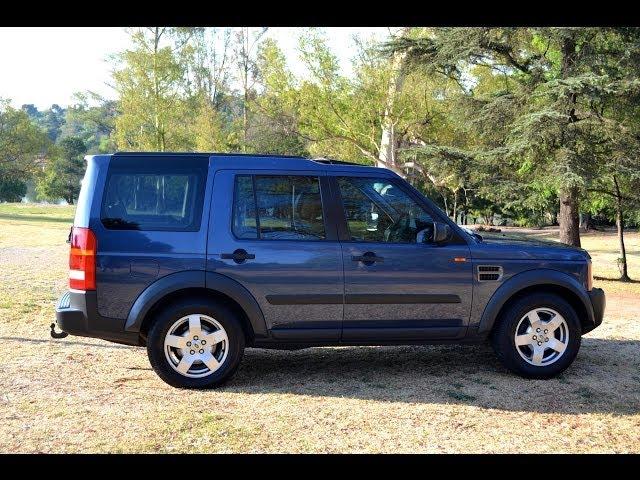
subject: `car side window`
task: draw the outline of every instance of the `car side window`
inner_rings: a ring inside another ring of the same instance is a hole
[[[200,227],[204,193],[207,174],[207,159],[184,158],[179,165],[162,159],[145,157],[124,159],[114,158],[110,163],[101,212],[101,223],[108,229],[162,231],[197,231]]]
[[[319,177],[299,176],[236,175],[235,180],[232,230],[236,237],[242,239],[283,240],[322,240],[326,239],[319,180]]]
[[[350,236],[353,241],[400,243],[415,243],[429,242],[433,233],[433,219],[423,208],[393,182],[387,179],[362,177],[338,177],[337,181],[339,186]]]

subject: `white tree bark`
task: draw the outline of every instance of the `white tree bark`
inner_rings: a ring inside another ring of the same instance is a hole
[[[397,164],[396,157],[398,142],[395,136],[395,127],[394,108],[397,96],[402,90],[403,83],[405,78],[405,70],[403,66],[406,53],[395,53],[391,60],[391,74],[387,91],[385,109],[382,121],[382,129],[377,166],[397,170]],[[393,36],[400,36],[404,35],[409,31],[409,27],[403,27]]]

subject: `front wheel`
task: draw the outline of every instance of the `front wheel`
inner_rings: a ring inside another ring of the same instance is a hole
[[[177,388],[211,388],[223,384],[234,374],[241,360],[244,348],[244,335],[241,327],[233,312],[221,304],[204,299],[188,299],[172,305],[160,312],[149,331],[147,341],[147,352],[152,367],[162,380]]]
[[[533,294],[515,301],[501,316],[492,333],[492,345],[499,359],[507,368],[524,377],[541,379],[556,376],[568,367],[576,357],[581,343],[581,330],[580,323],[574,309],[561,297],[551,294]]]

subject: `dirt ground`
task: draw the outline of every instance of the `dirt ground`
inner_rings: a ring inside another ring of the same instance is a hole
[[[0,452],[511,452],[640,452],[640,298],[635,284],[616,286],[608,296],[604,325],[585,336],[576,363],[557,379],[536,382],[516,377],[500,366],[488,346],[370,347],[317,348],[292,352],[249,349],[235,378],[223,389],[211,391],[183,391],[166,386],[150,369],[144,349],[77,337],[53,340],[48,332],[56,299],[66,289],[68,248],[65,242],[71,209],[49,207],[48,211],[0,211],[0,358],[4,359],[0,377]],[[593,243],[595,268],[611,276],[606,256],[615,254],[615,243],[594,234]],[[639,277],[638,256],[639,234],[630,234],[631,275]],[[598,281],[606,289],[612,281]]]

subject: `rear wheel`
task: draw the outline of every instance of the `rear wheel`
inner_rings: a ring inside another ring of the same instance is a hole
[[[575,359],[581,343],[581,327],[574,309],[561,297],[551,294],[532,294],[516,301],[502,314],[492,333],[492,345],[498,357],[506,367],[522,376],[530,378],[550,378],[565,370]]]
[[[233,312],[221,304],[204,299],[189,299],[172,305],[160,312],[150,330],[147,339],[147,350],[150,363],[154,370],[166,383],[178,388],[212,388],[223,384],[234,374],[241,360],[244,348],[244,334],[240,325]]]

